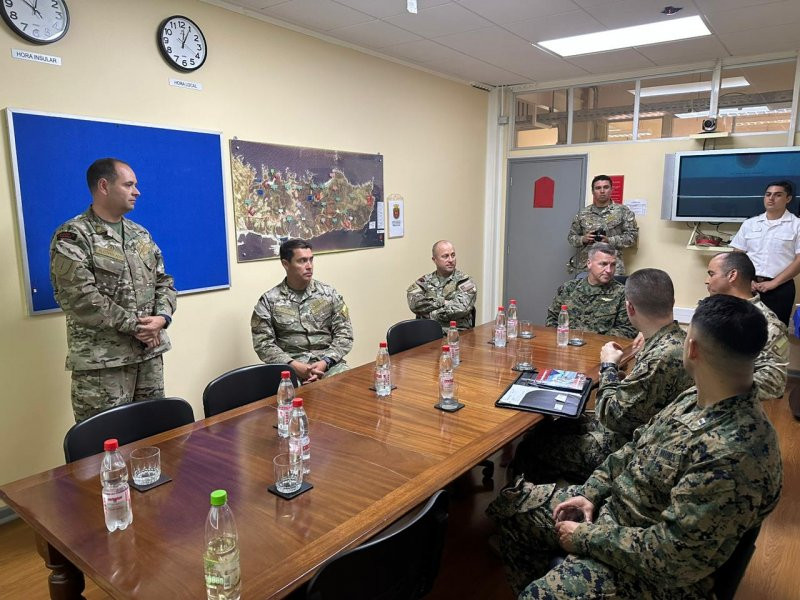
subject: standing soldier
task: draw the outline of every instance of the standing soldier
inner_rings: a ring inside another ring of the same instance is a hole
[[[591,185],[593,203],[583,208],[573,219],[567,239],[569,244],[578,249],[567,265],[570,274],[586,270],[586,264],[589,248],[596,242],[604,242],[617,250],[617,273],[621,275],[626,273],[621,250],[635,245],[638,240],[638,226],[633,212],[626,206],[611,202],[612,181],[608,175],[599,175],[593,178]]]
[[[251,319],[251,328],[254,349],[264,363],[288,364],[302,382],[312,382],[326,375],[333,375],[348,369],[343,357],[351,350],[353,343],[353,333],[347,306],[333,287],[313,279],[313,254],[311,244],[301,239],[291,239],[281,243],[280,252],[281,263],[287,274],[282,282],[262,295],[255,307]]]
[[[451,242],[442,239],[432,246],[432,259],[436,267],[435,272],[421,276],[407,290],[408,307],[420,318],[427,318],[435,320],[441,324],[444,331],[448,329],[450,321],[455,320],[459,329],[466,329],[474,327],[473,312],[477,294],[477,287],[470,277],[456,269],[456,253]]]
[[[60,226],[52,238],[50,249],[50,273],[56,299],[66,315],[68,350],[66,368],[72,371],[72,404],[76,422],[81,421],[105,409],[129,402],[165,396],[162,354],[172,347],[166,333],[176,307],[176,293],[172,277],[166,274],[161,252],[146,229],[122,216],[133,210],[139,195],[136,177],[130,166],[118,159],[104,158],[94,162],[87,171],[87,183],[92,195],[92,204],[86,211]]]

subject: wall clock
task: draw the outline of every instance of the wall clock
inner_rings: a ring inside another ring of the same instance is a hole
[[[29,42],[37,44],[48,44],[60,40],[67,32],[69,25],[69,13],[65,0],[0,0],[0,15],[10,28],[19,36]]]
[[[166,61],[174,68],[180,71],[190,72],[202,67],[207,55],[207,43],[201,30],[193,21],[184,16],[174,15],[163,20],[157,29],[157,39],[159,48]]]

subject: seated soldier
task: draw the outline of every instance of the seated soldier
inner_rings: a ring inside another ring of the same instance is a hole
[[[477,295],[477,287],[470,277],[456,269],[456,253],[451,242],[441,239],[432,246],[432,259],[436,267],[435,272],[421,276],[407,290],[407,299],[409,307],[419,318],[429,318],[439,322],[445,332],[448,328],[450,321],[456,321],[458,329],[467,329],[474,326],[472,315]]]
[[[684,346],[684,364],[697,383],[635,432],[632,440],[605,460],[583,485],[557,489],[555,484],[534,485],[520,478],[514,486],[504,490],[487,510],[500,527],[500,546],[512,586],[521,599],[542,598],[695,599],[710,598],[714,572],[730,557],[743,534],[759,525],[778,503],[783,475],[777,435],[761,407],[753,381],[753,362],[768,338],[766,320],[752,304],[732,296],[718,295],[701,300],[695,311]],[[567,552],[568,556],[561,564],[548,571],[550,555]]]
[[[683,366],[684,332],[673,318],[674,292],[672,281],[666,272],[656,269],[641,269],[629,276],[625,284],[626,310],[631,322],[642,334],[645,343],[638,353],[636,363],[627,377],[620,379],[618,365],[623,353],[619,345],[609,341],[600,351],[601,369],[594,416],[583,415],[578,419],[546,420],[533,428],[518,446],[512,472],[525,475],[526,480],[537,484],[564,479],[572,483],[582,482],[611,454],[630,440],[635,429],[646,423],[658,412],[694,383]]]
[[[348,309],[341,295],[332,287],[313,278],[313,253],[311,244],[301,239],[289,239],[280,245],[280,259],[286,275],[282,282],[262,295],[255,307],[251,317],[251,330],[254,349],[263,363],[288,363],[301,381],[307,383],[348,370],[344,357],[353,346],[353,333]]]
[[[759,390],[759,397],[763,400],[782,397],[785,391],[787,380],[787,371],[789,360],[789,342],[785,326],[775,313],[761,301],[759,294],[751,291],[752,282],[755,278],[755,269],[751,260],[746,254],[739,252],[730,252],[716,254],[709,263],[707,273],[706,286],[710,294],[726,294],[741,298],[750,302],[759,309],[767,320],[768,328],[768,341],[756,359],[755,366],[754,381]]]
[[[629,319],[625,307],[624,286],[614,279],[617,259],[615,249],[606,243],[594,243],[589,250],[587,262],[588,277],[570,280],[560,286],[551,305],[548,310],[545,324],[549,327],[557,327],[558,317],[562,304],[568,307],[571,328],[580,328],[602,334],[633,338],[637,334]]]

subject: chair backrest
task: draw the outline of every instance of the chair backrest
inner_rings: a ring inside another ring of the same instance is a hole
[[[399,322],[389,328],[386,335],[387,347],[388,353],[392,355],[400,352],[443,337],[442,325],[433,319],[410,319]]]
[[[415,516],[398,528],[358,547],[339,554],[323,564],[306,589],[306,597],[310,600],[412,600],[423,597],[431,590],[438,573],[448,519],[448,497],[446,491],[440,490],[433,495]]]
[[[108,409],[72,426],[65,435],[64,444],[65,459],[67,463],[89,456],[103,452],[103,441],[114,437],[122,445],[194,422],[194,416],[191,404],[180,398],[171,397],[133,402]]]
[[[293,385],[298,386],[298,380],[292,369],[287,364],[259,364],[232,370],[216,378],[207,385],[203,393],[203,405],[205,417],[209,417],[276,394],[282,371],[290,371]]]
[[[755,551],[755,543],[760,531],[760,525],[745,532],[731,555],[726,562],[715,571],[713,591],[717,600],[733,600],[739,584],[744,575],[750,560]]]
[[[628,277],[627,275],[615,275],[614,278],[616,281],[624,285],[625,285],[626,282]]]

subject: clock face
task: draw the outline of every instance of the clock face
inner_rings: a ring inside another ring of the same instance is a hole
[[[27,41],[38,44],[46,44],[54,42],[60,39],[66,34],[69,24],[69,14],[65,0],[0,0],[0,15],[14,32]]]
[[[176,15],[165,19],[160,25],[157,32],[159,49],[169,64],[180,71],[188,72],[198,69],[205,61],[207,54],[207,44],[202,32],[196,24],[188,18]]]

